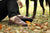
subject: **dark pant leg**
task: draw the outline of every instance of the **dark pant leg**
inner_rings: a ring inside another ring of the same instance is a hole
[[[26,16],[28,16],[28,12],[29,6],[29,0],[26,0]]]
[[[6,1],[2,1],[1,3],[0,1],[0,21],[2,21],[2,19],[3,19],[7,16],[8,12],[7,10]]]
[[[6,17],[8,13],[7,10],[2,10],[7,12],[0,12],[0,21],[1,21]]]
[[[11,5],[10,6],[8,5],[9,7],[7,7],[7,4],[8,4],[7,2],[8,2],[8,0],[3,0],[2,2],[0,2],[0,21],[5,18],[9,14],[9,17],[20,14],[19,12],[18,4],[15,1],[14,4],[12,3],[12,1],[10,1],[11,3],[10,3]],[[14,9],[13,7],[15,7]],[[10,8],[10,9],[7,8]],[[11,11],[8,10],[11,10]],[[13,4],[13,5],[12,4]],[[12,7],[11,7],[12,6]],[[12,9],[11,8],[12,8]],[[9,12],[8,11],[9,11]],[[9,13],[10,12],[10,13]]]
[[[9,18],[17,15],[19,11],[19,8],[16,0],[8,0],[8,5],[7,3],[8,7],[8,14]],[[20,13],[19,12],[19,14],[20,14]]]

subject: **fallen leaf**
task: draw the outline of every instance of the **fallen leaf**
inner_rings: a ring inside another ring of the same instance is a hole
[[[2,25],[0,25],[0,31],[2,29]]]
[[[28,21],[25,22],[29,25],[32,24]]]
[[[7,28],[8,32],[10,29],[11,28]]]
[[[48,18],[47,19],[48,21]]]

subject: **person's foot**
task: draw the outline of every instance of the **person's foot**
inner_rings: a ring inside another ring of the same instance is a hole
[[[13,23],[17,25],[27,26],[27,23],[26,23],[16,16],[10,18],[8,23]]]
[[[27,18],[25,19],[29,18],[33,18],[31,17],[24,16],[18,15],[17,16],[17,17],[22,18]]]

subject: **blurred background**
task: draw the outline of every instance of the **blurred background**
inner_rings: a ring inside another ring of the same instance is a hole
[[[29,16],[32,16],[34,8],[34,1],[32,1],[30,0],[29,3]],[[27,0],[21,0],[21,1],[23,4],[23,8],[20,8],[20,11],[21,15],[26,15],[26,6],[25,1]],[[37,4],[38,2],[37,6],[37,10],[36,15],[42,15],[43,10],[42,9],[39,3],[39,0],[38,0]],[[45,0],[44,1],[44,5],[45,11],[45,15],[48,15],[49,13],[49,6],[46,6]]]

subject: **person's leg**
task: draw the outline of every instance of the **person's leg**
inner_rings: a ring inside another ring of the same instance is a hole
[[[1,1],[0,4],[0,21],[1,21],[7,16],[8,12],[7,10],[6,1]]]
[[[43,14],[41,15],[44,15],[45,11],[43,4],[44,0],[39,0],[40,4],[40,6],[41,6],[43,10]]]
[[[14,16],[18,15],[19,9],[18,5],[16,0],[8,0],[8,5],[7,3],[8,7],[8,14],[9,18]],[[19,14],[20,14],[20,13],[19,12]]]
[[[29,0],[26,0],[26,16],[30,15],[29,14],[28,10],[29,8]]]
[[[3,13],[1,10],[0,15],[0,21],[1,21],[7,16],[8,12],[5,10],[3,10]]]
[[[16,2],[18,1],[14,0],[8,0],[8,5],[7,3],[8,7],[7,5],[8,9],[8,11],[9,21],[10,19],[9,23],[13,23],[19,25],[28,25],[18,17],[17,16],[17,11],[19,11],[18,4]],[[16,4],[17,4],[17,5],[16,6]]]

